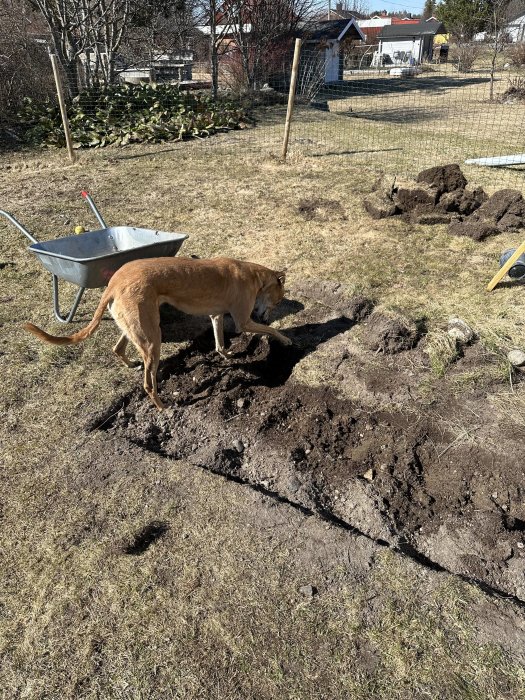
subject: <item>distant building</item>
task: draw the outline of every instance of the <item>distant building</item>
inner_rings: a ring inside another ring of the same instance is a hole
[[[324,11],[318,16],[319,21],[334,21],[344,19],[363,19],[367,16],[355,10],[349,10],[343,9],[343,5],[342,2],[336,2],[335,9],[331,8],[329,13]]]
[[[523,10],[513,14],[508,18],[508,22],[506,27],[506,31],[509,37],[512,42],[525,42],[525,10]]]
[[[304,49],[302,53],[307,54],[309,49],[321,53],[324,64],[324,83],[343,80],[343,56],[341,50],[341,45],[343,41],[351,39],[363,42],[364,36],[354,18],[331,21],[320,21],[309,25],[302,36]]]
[[[434,40],[437,35],[445,34],[446,30],[443,24],[437,20],[432,19],[425,21],[421,21],[416,24],[395,24],[384,26],[378,36],[379,42],[379,48],[374,62],[378,65],[417,65],[427,60],[431,60],[433,56],[433,50]]]

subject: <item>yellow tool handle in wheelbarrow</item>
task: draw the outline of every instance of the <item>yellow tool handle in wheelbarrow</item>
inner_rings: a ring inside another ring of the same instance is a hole
[[[521,255],[525,252],[525,242],[523,242],[516,250],[510,258],[506,262],[503,266],[492,279],[487,286],[487,291],[492,291],[495,287],[503,278],[508,272],[516,262]]]

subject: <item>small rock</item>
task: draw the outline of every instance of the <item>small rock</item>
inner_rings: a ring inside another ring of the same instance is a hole
[[[299,592],[306,597],[312,598],[315,594],[316,592],[316,588],[311,585],[307,585],[299,587]]]
[[[247,399],[243,398],[239,398],[236,403],[237,407],[240,409],[242,409],[246,407],[248,403]]]
[[[371,468],[370,468],[363,474],[363,478],[371,482],[375,477],[375,470]]]
[[[474,338],[474,332],[470,326],[466,322],[459,318],[450,318],[448,322],[448,335],[459,343],[465,345],[471,342]]]
[[[507,358],[510,364],[515,367],[521,367],[525,365],[525,352],[515,349],[517,350],[512,350],[508,353]]]
[[[243,442],[238,439],[233,441],[233,446],[238,453],[241,454],[244,452],[245,446]]]
[[[287,484],[287,487],[290,492],[295,494],[301,487],[302,485],[301,481],[295,476],[292,476],[289,480]]]
[[[517,548],[519,549],[523,549],[525,546],[525,544],[522,542],[517,542]]]

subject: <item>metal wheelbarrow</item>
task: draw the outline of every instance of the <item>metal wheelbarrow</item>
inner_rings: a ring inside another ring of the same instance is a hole
[[[124,264],[136,259],[158,257],[170,257],[175,255],[188,235],[127,226],[108,227],[89,194],[83,190],[82,195],[93,211],[102,228],[46,242],[39,242],[8,212],[0,210],[0,214],[6,218],[20,230],[32,243],[29,248],[52,275],[54,315],[59,322],[68,323],[72,320],[86,288],[99,288],[107,285],[112,275]],[[58,279],[63,279],[80,287],[69,313],[63,316],[59,310]]]

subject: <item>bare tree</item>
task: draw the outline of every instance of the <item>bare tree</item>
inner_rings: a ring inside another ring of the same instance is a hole
[[[189,47],[195,28],[194,8],[196,3],[192,0],[146,0],[140,3],[135,3],[130,19],[130,27],[125,33],[123,50],[136,67],[140,62],[145,61],[150,63],[161,55],[173,53],[183,54]]]
[[[12,124],[24,97],[29,97],[39,100],[54,94],[54,86],[46,50],[40,35],[45,31],[45,27],[38,16],[21,0],[0,0],[0,122]]]
[[[244,9],[248,4],[249,0],[201,0],[197,4],[195,15],[197,25],[204,27],[209,34],[209,53],[211,80],[211,88],[212,96],[216,99],[219,88],[219,66],[220,58],[232,51],[232,42],[231,38],[235,28],[232,23],[242,14]]]
[[[85,83],[90,84],[95,80],[111,82],[114,76],[115,55],[120,45],[130,17],[132,0],[28,0],[29,4],[41,13],[47,24],[51,38],[51,44],[65,72],[69,93],[73,97]],[[83,65],[83,71],[79,71],[79,65]],[[80,57],[85,58],[81,63]]]
[[[488,19],[488,29],[491,39],[491,61],[490,78],[489,97],[490,101],[494,101],[494,86],[497,57],[504,49],[509,42],[508,36],[504,30],[509,3],[509,0],[492,0],[491,5],[491,12]]]
[[[288,50],[294,36],[314,14],[316,4],[311,0],[236,0],[225,7],[225,14],[232,29],[232,40],[240,57],[246,87],[251,90],[260,88],[270,69],[278,62],[282,61],[282,54]]]

